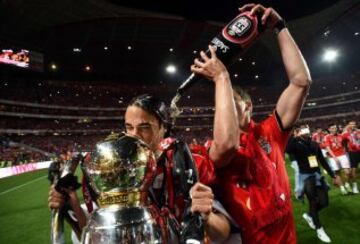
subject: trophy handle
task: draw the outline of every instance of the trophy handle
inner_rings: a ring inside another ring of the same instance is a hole
[[[81,186],[77,182],[77,180],[74,173],[79,163],[82,159],[81,153],[78,156],[66,161],[60,177],[55,177],[54,182],[56,190],[64,194],[67,194],[61,189],[65,188],[75,190]],[[69,221],[75,231],[79,230],[79,226],[76,226],[74,222],[70,218],[69,214],[66,214],[68,209],[63,207],[60,209],[53,209],[51,213],[51,244],[65,244],[64,229],[64,218],[71,220]]]
[[[62,215],[60,214],[60,210],[58,209],[53,209],[51,213],[51,244],[65,244],[64,229],[64,219]]]
[[[180,236],[180,243],[185,243],[190,239],[199,241],[196,243],[201,243],[204,238],[204,226],[200,214],[196,213],[191,213],[191,202],[190,189],[195,183],[199,181],[199,178],[196,166],[190,150],[186,143],[180,141],[176,141],[174,153],[174,158],[175,166],[173,172],[174,177],[179,179],[180,184],[176,187],[184,197],[185,207],[183,215],[182,228]],[[180,169],[178,174],[177,171],[178,169]]]

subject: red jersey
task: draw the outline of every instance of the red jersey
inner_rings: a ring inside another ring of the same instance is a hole
[[[360,150],[360,132],[359,130],[351,132],[347,131],[342,134],[344,142],[347,143],[347,147],[349,152],[359,152]]]
[[[215,178],[215,171],[213,163],[210,159],[206,149],[205,146],[199,145],[195,145],[198,147],[194,148],[190,148],[193,159],[195,163],[196,168],[198,172],[200,182],[206,185],[212,184],[214,182]],[[161,141],[159,148],[162,151],[168,150],[171,147],[175,140],[174,138],[166,138]],[[168,158],[171,162],[173,159],[172,150],[170,150],[168,154]]]
[[[328,148],[329,147],[336,157],[340,156],[345,155],[345,150],[343,144],[343,139],[342,135],[338,134],[332,135],[333,134],[329,134],[325,136],[325,144]]]
[[[229,164],[223,168],[220,168],[217,173],[217,180],[221,190],[221,201],[225,208],[235,220],[242,230],[242,235],[243,243],[256,243],[287,244],[296,243],[296,235],[291,203],[290,186],[285,166],[284,155],[285,148],[289,137],[289,131],[281,131],[274,114],[257,125],[252,121],[250,122],[249,129],[247,134],[242,134],[240,138],[240,146],[237,153]]]
[[[319,133],[316,132],[312,134],[312,140],[318,143],[321,149],[325,149],[326,147],[325,143],[324,142],[325,133],[321,132]]]
[[[160,166],[157,169],[155,180],[154,178],[153,188],[158,195],[158,190],[162,188],[164,176],[166,180],[167,196],[168,200],[167,205],[174,213],[175,217],[180,221],[182,220],[182,215],[184,211],[184,198],[181,194],[176,196],[176,189],[180,188],[174,180],[172,173],[174,165],[174,147],[175,138],[166,138],[160,142],[159,148],[166,156],[166,161],[167,163],[165,168]],[[191,153],[193,159],[198,173],[198,180],[205,185],[209,185],[213,183],[215,179],[215,174],[214,167],[213,163],[209,160],[208,154],[202,155]]]
[[[203,146],[199,144],[190,144],[189,147],[192,153],[200,155],[206,155],[208,154],[205,146]]]

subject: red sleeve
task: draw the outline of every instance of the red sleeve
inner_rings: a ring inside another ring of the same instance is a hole
[[[312,141],[316,141],[317,142],[316,138],[317,139],[316,137],[316,133],[313,133],[312,136]]]
[[[282,129],[281,121],[277,118],[276,111],[274,111],[272,115],[262,122],[263,132],[264,134],[268,134],[271,137],[272,141],[277,143],[280,149],[280,150],[284,152],[286,147],[291,130],[286,130]]]
[[[193,158],[194,160],[198,171],[199,179],[200,182],[206,185],[209,185],[213,183],[215,179],[215,171],[213,162],[206,156],[202,156],[197,154],[193,154]]]
[[[203,155],[203,156],[207,154],[207,150],[205,146],[199,145],[191,145],[190,148],[191,152],[195,154]]]
[[[343,134],[342,132],[342,137],[343,141],[347,142],[345,143],[349,142],[350,133],[348,132],[344,132]]]
[[[326,135],[324,138],[324,145],[325,147],[329,147],[330,145],[330,139],[329,135]]]

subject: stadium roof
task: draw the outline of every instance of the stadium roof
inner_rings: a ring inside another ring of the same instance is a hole
[[[237,6],[250,1],[210,1],[166,0],[145,1],[95,0],[30,0],[2,0],[0,7],[0,45],[14,45],[39,51],[45,54],[46,69],[51,73],[48,69],[51,63],[56,63],[59,68],[53,77],[64,75],[75,78],[80,77],[102,79],[113,79],[125,82],[137,82],[155,84],[159,82],[173,82],[177,84],[189,74],[189,66],[198,53],[194,52],[205,48],[212,37],[216,35],[223,25],[237,15]],[[289,1],[263,0],[264,6],[272,5],[286,19],[294,37],[305,54],[306,59],[312,63],[311,67],[317,67],[316,54],[324,44],[346,44],[344,48],[349,56],[347,60],[343,60],[344,66],[359,70],[359,55],[359,37],[353,33],[360,32],[360,13],[359,0],[325,1]],[[281,69],[279,65],[280,57],[275,37],[269,31],[253,47],[244,54],[241,61],[235,63],[230,69],[234,82],[254,82],[254,76],[258,75],[257,83],[270,83],[268,74]],[[171,76],[165,73],[165,67],[169,62],[178,66],[179,73]],[[92,71],[86,73],[84,68],[88,64]],[[77,48],[82,52],[73,52]]]

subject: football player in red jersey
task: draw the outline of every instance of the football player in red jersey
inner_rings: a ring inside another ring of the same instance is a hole
[[[296,243],[296,235],[291,203],[290,186],[285,168],[284,153],[288,138],[292,127],[299,117],[311,82],[311,78],[306,63],[279,14],[271,8],[266,8],[261,5],[249,4],[239,10],[251,10],[252,14],[257,13],[261,15],[261,23],[269,28],[277,28],[276,35],[287,74],[290,83],[281,95],[277,103],[276,108],[270,117],[258,124],[251,120],[253,106],[249,95],[241,90],[233,91],[229,75],[213,51],[210,58],[201,51],[202,61],[196,59],[191,71],[215,81],[215,103],[214,138],[210,150],[210,156],[217,168],[217,178],[222,196],[221,201],[240,227],[243,243],[269,243],[273,244],[284,243]],[[213,66],[217,66],[224,71],[220,75],[211,71]],[[219,77],[226,77],[220,80]]]
[[[338,134],[338,129],[336,124],[333,123],[328,126],[329,134],[325,136],[325,143],[327,151],[329,154],[329,159],[328,157],[329,164],[333,171],[335,172],[338,184],[340,185],[341,194],[345,195],[351,190],[348,181],[350,173],[350,163],[346,154],[345,149],[343,145],[343,138],[341,134]],[[344,170],[345,176],[345,188],[340,176],[340,170]]]
[[[360,132],[357,128],[356,121],[350,121],[344,129],[343,134],[342,134],[344,142],[346,143],[346,147],[349,157],[351,168],[350,179],[352,183],[352,191],[354,194],[358,194],[359,192],[356,180],[356,173],[360,159]]]
[[[315,129],[317,130],[312,134],[312,140],[318,143],[321,149],[322,153],[325,158],[327,158],[327,155],[326,146],[324,142],[324,137],[325,139],[326,134],[323,130],[323,129],[319,127],[319,128]]]

